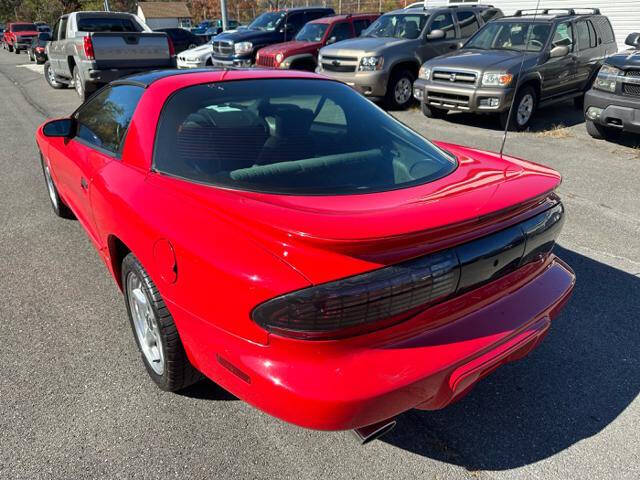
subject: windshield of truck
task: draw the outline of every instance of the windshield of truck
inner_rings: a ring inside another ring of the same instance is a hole
[[[14,32],[35,31],[37,31],[37,27],[33,24],[18,24],[16,25],[12,25],[11,27],[11,31]]]
[[[465,44],[465,48],[471,48],[485,50],[509,50],[533,52],[540,52],[544,47],[549,37],[551,29],[551,25],[547,23],[522,22],[514,21],[512,22],[494,22],[487,24],[473,37]]]
[[[389,14],[379,17],[368,29],[363,32],[361,36],[368,37],[381,37],[410,39],[417,39],[420,35],[428,19],[428,15],[416,14],[403,14]]]
[[[322,23],[307,23],[297,35],[294,39],[298,41],[311,42],[320,42],[322,39],[328,27],[328,24]]]
[[[190,86],[177,91],[167,101],[162,110],[156,135],[154,166],[156,171],[200,183],[251,191],[304,195],[333,195],[366,193],[405,188],[433,181],[451,173],[457,166],[455,159],[395,119],[351,88],[339,82],[315,79],[276,79],[230,81]]]
[[[144,28],[129,18],[92,17],[83,17],[78,20],[78,31],[85,32],[142,32]]]
[[[250,29],[254,29],[266,31],[273,31],[277,28],[279,24],[281,19],[286,15],[286,12],[266,12],[256,18],[249,26]]]

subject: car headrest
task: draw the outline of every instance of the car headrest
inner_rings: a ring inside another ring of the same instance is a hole
[[[286,109],[282,109],[274,115],[275,122],[274,135],[276,137],[283,138],[307,135],[310,129],[315,114],[310,109],[294,108],[288,108]]]

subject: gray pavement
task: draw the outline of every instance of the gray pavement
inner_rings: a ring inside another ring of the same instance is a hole
[[[630,136],[615,144],[589,139],[579,112],[569,104],[542,111],[529,133],[510,135],[506,152],[554,167],[565,175],[560,191],[569,215],[556,252],[575,269],[578,279],[575,295],[543,344],[525,360],[499,369],[458,404],[437,412],[409,412],[399,417],[396,431],[362,448],[346,433],[323,433],[299,429],[263,414],[210,383],[200,384],[179,395],[160,392],[148,378],[137,353],[120,294],[78,223],[57,219],[50,210],[33,133],[44,118],[67,115],[80,103],[72,90],[51,90],[36,67],[23,67],[29,59],[0,50],[0,316],[2,340],[0,350],[0,478],[191,478],[592,479],[640,479],[640,251],[640,152]],[[418,110],[394,114],[426,137],[494,150],[499,148],[501,133],[491,118],[456,115],[446,120],[426,120]],[[568,126],[566,130],[549,132],[557,124]]]

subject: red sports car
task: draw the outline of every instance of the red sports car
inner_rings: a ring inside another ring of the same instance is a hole
[[[310,73],[267,70],[154,71],[116,81],[98,92],[68,118],[46,122],[36,134],[50,200],[57,215],[79,219],[124,295],[133,331],[149,376],[164,390],[180,390],[205,375],[235,395],[270,414],[303,427],[326,430],[358,429],[365,441],[389,429],[394,416],[412,408],[439,409],[465,394],[476,382],[502,364],[525,355],[538,344],[572,291],[575,278],[570,268],[550,252],[565,220],[563,206],[554,191],[562,179],[553,169],[471,148],[427,141],[345,85]]]

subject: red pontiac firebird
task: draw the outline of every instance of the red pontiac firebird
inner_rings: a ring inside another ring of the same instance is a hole
[[[411,408],[440,409],[465,394],[476,382],[502,364],[524,356],[538,344],[573,290],[573,271],[551,252],[564,220],[564,207],[554,192],[562,179],[556,171],[533,163],[456,145],[427,141],[345,85],[310,73],[256,70],[147,72],[111,83],[66,118],[46,122],[36,133],[49,197],[56,215],[78,218],[122,291],[134,334],[147,372],[162,390],[177,391],[206,376],[245,401],[274,416],[304,427],[325,430],[357,429],[367,440],[391,427],[393,417]]]

